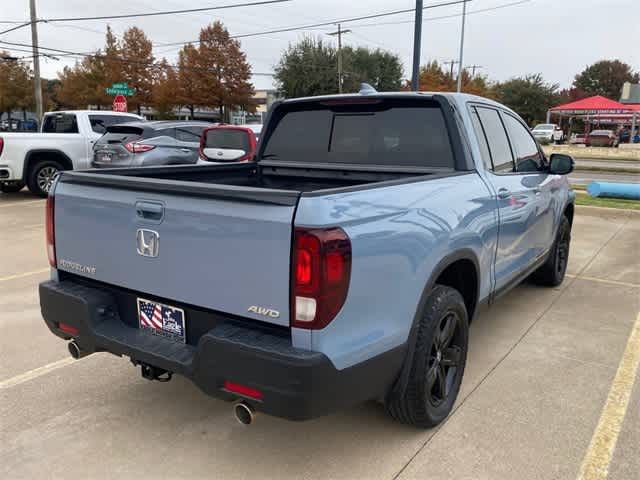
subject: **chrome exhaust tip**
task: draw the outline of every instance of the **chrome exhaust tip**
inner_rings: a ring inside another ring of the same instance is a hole
[[[234,406],[234,416],[238,422],[244,425],[250,425],[253,423],[255,416],[255,410],[250,405],[243,401],[239,401]]]
[[[73,358],[77,360],[89,354],[89,353],[81,349],[80,347],[75,340],[71,340],[68,344],[68,349],[70,354]]]

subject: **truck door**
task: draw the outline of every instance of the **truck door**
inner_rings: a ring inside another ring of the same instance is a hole
[[[495,287],[497,291],[506,286],[528,268],[540,256],[539,239],[539,230],[544,211],[543,186],[547,175],[537,171],[524,171],[528,161],[535,162],[533,156],[520,161],[521,171],[517,170],[514,153],[500,112],[494,108],[482,106],[472,107],[472,114],[476,128],[482,130],[477,136],[486,140],[491,162],[487,169],[487,179],[493,188],[497,204],[499,220],[498,238],[495,261]],[[537,148],[534,141],[533,145],[538,154]]]

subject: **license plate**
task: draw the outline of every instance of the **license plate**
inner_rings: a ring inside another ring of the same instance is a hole
[[[98,155],[98,161],[102,163],[111,163],[112,161],[112,156],[110,153],[100,152]]]
[[[138,297],[137,302],[138,312],[139,328],[152,334],[160,336],[184,343],[186,342],[186,326],[184,310],[176,307],[148,300]]]

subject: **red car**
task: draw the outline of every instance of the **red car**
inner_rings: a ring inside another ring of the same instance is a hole
[[[199,158],[198,163],[203,164],[237,162],[251,161],[255,157],[257,142],[257,138],[253,128],[248,126],[226,125],[218,125],[204,130],[200,140]]]
[[[612,147],[616,146],[616,142],[617,138],[613,131],[606,130],[594,130],[588,134],[585,141],[586,146],[603,147]]]

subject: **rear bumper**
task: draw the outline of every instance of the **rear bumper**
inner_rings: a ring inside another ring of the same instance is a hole
[[[79,329],[75,339],[82,349],[88,352],[106,351],[188,377],[207,394],[231,401],[243,396],[222,389],[226,380],[259,390],[263,395],[261,400],[244,398],[257,410],[276,416],[293,420],[305,420],[321,416],[385,394],[396,379],[404,359],[405,347],[400,347],[343,370],[337,370],[324,354],[297,349],[292,346],[290,338],[241,325],[234,320],[216,322],[215,326],[199,337],[196,345],[183,344],[149,334],[122,321],[121,316],[125,314],[113,295],[104,289],[90,287],[71,281],[65,280],[61,282],[49,281],[40,284],[40,300],[42,315],[49,329],[60,338],[71,339],[70,335],[57,328],[60,321]]]

